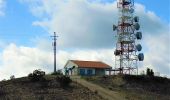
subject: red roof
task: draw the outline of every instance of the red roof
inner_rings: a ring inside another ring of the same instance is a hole
[[[84,61],[74,60],[70,60],[73,62],[78,65],[79,68],[112,68],[110,66],[100,61]]]

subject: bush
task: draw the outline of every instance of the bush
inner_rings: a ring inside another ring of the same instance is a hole
[[[57,82],[59,82],[60,86],[64,88],[64,87],[68,87],[72,81],[70,78],[70,77],[63,75],[59,76],[57,76],[56,79]]]
[[[15,79],[15,76],[13,75],[11,76],[10,77],[11,80]]]
[[[147,67],[147,71],[145,72],[147,72],[147,76],[154,76],[154,73],[152,69],[148,68]]]
[[[30,72],[28,75],[29,78],[33,76],[32,72],[31,74]]]
[[[40,70],[34,70],[33,73],[28,74],[28,78],[32,81],[35,82],[36,81],[40,81],[44,80],[44,77],[42,76],[45,76],[45,72]]]

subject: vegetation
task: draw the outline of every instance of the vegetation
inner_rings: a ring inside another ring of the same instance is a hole
[[[64,88],[69,86],[72,81],[70,78],[70,77],[63,75],[58,76],[56,77],[56,81],[59,82],[60,86]]]
[[[10,77],[11,80],[15,79],[15,77],[16,76],[12,75]]]
[[[6,95],[5,94],[5,92],[3,88],[1,86],[0,89],[0,96]]]
[[[55,72],[51,73],[51,75],[63,75],[62,70],[58,70]]]
[[[152,69],[148,68],[147,67],[146,74],[146,75],[150,76],[154,76],[154,73]]]
[[[70,77],[63,75],[58,71],[57,70],[58,73],[54,75],[45,75],[45,72],[40,70],[35,70],[26,77],[20,78],[11,77],[11,80],[1,81],[0,84],[0,100],[103,100],[101,96],[98,95],[100,94],[96,89],[95,91],[91,91],[88,89],[77,83],[76,83],[70,79]],[[147,69],[147,75],[138,75],[140,76],[132,75],[126,75],[104,76],[87,76],[89,77],[83,76],[82,78],[87,80],[100,86],[120,94],[126,100],[169,100],[170,96],[170,79],[165,78],[161,77],[153,77],[154,73],[152,69]]]
[[[103,100],[101,97],[88,89],[79,84],[72,82],[71,82],[69,87],[65,88],[61,88],[60,84],[56,79],[57,76],[51,75],[46,75],[42,77],[46,80],[42,81],[35,81],[37,82],[29,81],[31,80],[27,77],[20,78],[16,78],[12,80],[2,81],[0,83],[0,100]],[[65,77],[64,75],[63,77]]]
[[[59,83],[60,87],[65,88],[69,86],[70,86],[70,84],[72,81],[69,76],[63,75],[62,70],[57,70],[57,71],[52,73],[51,75],[55,75],[56,77],[56,81]]]
[[[45,72],[40,70],[34,70],[33,73],[28,74],[28,78],[32,81],[34,82],[39,81],[43,81],[44,79],[43,75],[44,76],[45,76]]]
[[[145,75],[135,76],[137,75],[117,75],[113,76],[99,76],[85,77],[81,77],[91,82],[99,85],[110,90],[115,91],[119,93],[123,96],[128,100],[169,100],[170,96],[170,79],[165,78],[161,77],[152,77]]]

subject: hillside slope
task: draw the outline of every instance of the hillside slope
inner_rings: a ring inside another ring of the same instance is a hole
[[[126,75],[122,75],[124,76],[99,76],[87,77],[83,77],[84,79],[93,83],[99,85],[104,88],[110,90],[111,90],[118,93],[126,100],[170,100],[170,79],[160,77],[156,77],[140,76]]]
[[[55,76],[45,76],[45,79],[47,80],[35,82],[30,81],[27,77],[15,79],[7,81],[0,82],[0,100],[103,100],[100,96],[86,88],[81,85],[74,82],[71,83],[70,87],[64,89],[60,87],[58,83],[55,79]]]
[[[126,99],[122,98],[121,94],[118,92],[113,91],[109,90],[106,88],[104,88],[99,85],[93,83],[85,80],[79,76],[71,76],[72,80],[84,86],[85,88],[86,86],[89,90],[93,91],[97,94],[103,97],[104,99],[109,100],[124,100]]]

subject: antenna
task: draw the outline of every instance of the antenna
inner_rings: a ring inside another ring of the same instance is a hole
[[[116,50],[114,51],[115,57],[115,67],[114,71],[119,73],[120,74],[134,74],[132,73],[138,74],[138,70],[137,61],[143,61],[144,59],[144,54],[142,53],[137,54],[138,51],[139,53],[142,49],[142,46],[139,44],[136,45],[136,41],[142,39],[142,33],[138,30],[140,30],[140,26],[138,22],[139,22],[139,17],[135,16],[135,17],[133,16],[134,10],[134,0],[118,0],[117,3],[117,7],[119,10],[119,16],[118,25],[113,25],[113,31],[117,31],[116,37],[117,42],[116,43]]]
[[[56,73],[56,42],[58,35],[57,37],[56,33],[55,31],[53,36],[51,36],[53,40],[52,47],[53,45],[54,55],[54,73]]]

